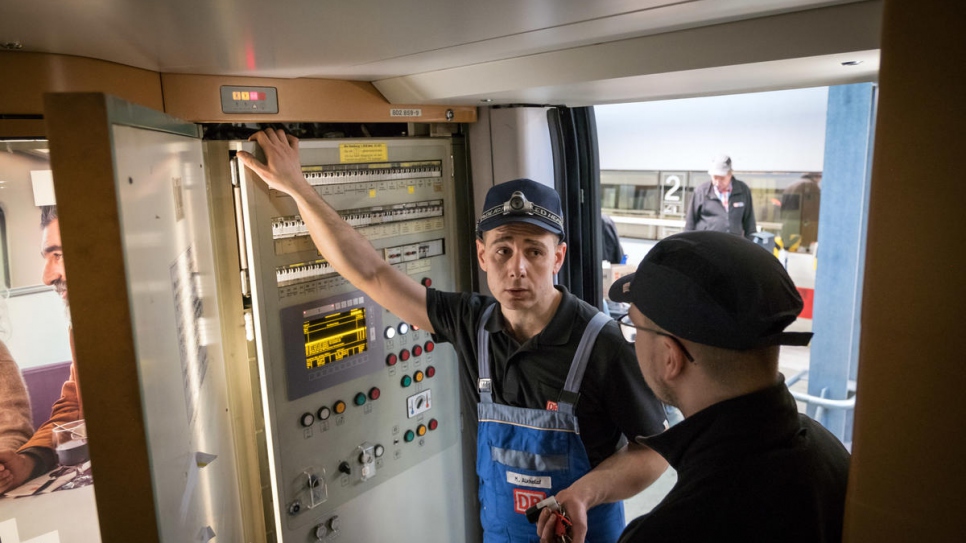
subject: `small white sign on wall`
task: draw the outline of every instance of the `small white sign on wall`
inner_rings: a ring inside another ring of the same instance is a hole
[[[55,205],[56,203],[51,170],[33,170],[30,172],[34,198],[34,204],[39,207],[49,205]]]

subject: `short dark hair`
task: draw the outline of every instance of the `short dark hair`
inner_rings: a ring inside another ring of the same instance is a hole
[[[55,205],[46,205],[41,207],[41,229],[45,228],[53,221],[58,219],[57,206]]]

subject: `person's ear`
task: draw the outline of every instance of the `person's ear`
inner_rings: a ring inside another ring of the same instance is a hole
[[[687,357],[679,344],[670,337],[662,336],[660,339],[665,343],[667,355],[663,368],[665,380],[669,381],[680,377],[683,373],[688,363]]]
[[[483,241],[479,238],[476,239],[476,244],[478,263],[482,271],[486,272],[485,249],[485,245]]]
[[[565,242],[561,242],[556,245],[554,250],[555,254],[554,274],[558,273],[562,266],[565,259],[567,249],[567,245]]]

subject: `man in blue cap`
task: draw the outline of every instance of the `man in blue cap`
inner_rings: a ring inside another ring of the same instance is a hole
[[[820,543],[841,541],[850,454],[832,434],[799,411],[777,368],[780,345],[808,345],[811,332],[784,332],[801,311],[803,303],[785,269],[771,254],[751,241],[721,232],[686,232],[663,239],[648,252],[635,273],[616,280],[609,292],[610,299],[631,304],[628,315],[618,319],[626,339],[634,344],[643,375],[660,399],[680,409],[685,419],[660,435],[639,437],[635,439],[662,454],[677,471],[678,481],[670,493],[651,512],[631,522],[620,541],[626,543],[731,541]]]
[[[477,470],[480,482],[481,517],[485,543],[541,540],[525,513],[529,507],[554,495],[571,520],[573,542],[614,543],[624,526],[622,500],[639,492],[663,474],[668,464],[650,448],[628,441],[624,436],[652,435],[664,430],[663,407],[647,387],[615,323],[553,282],[566,254],[565,232],[559,196],[550,188],[525,178],[497,185],[488,192],[477,228],[476,255],[493,295],[441,292],[424,286],[392,266],[331,208],[303,178],[298,156],[298,140],[279,130],[266,130],[253,136],[265,153],[267,164],[246,153],[239,153],[241,160],[271,186],[292,196],[320,252],[342,276],[400,318],[434,334],[435,339],[452,343],[460,356],[462,381],[479,395]],[[551,539],[556,521],[545,509],[538,525],[545,542]]]

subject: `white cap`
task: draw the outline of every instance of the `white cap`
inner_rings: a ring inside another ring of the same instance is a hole
[[[727,176],[732,170],[732,163],[731,158],[727,155],[719,155],[714,158],[709,168],[708,173],[713,176]]]

